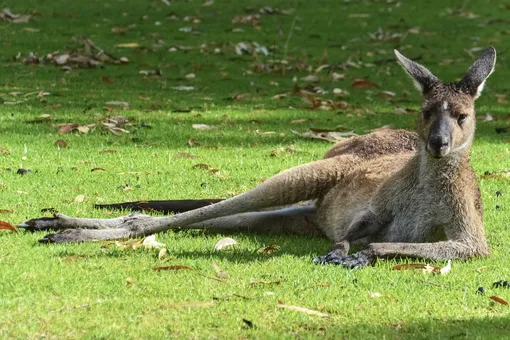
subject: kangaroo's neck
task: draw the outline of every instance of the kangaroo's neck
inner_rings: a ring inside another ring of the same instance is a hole
[[[461,177],[461,174],[465,169],[470,168],[470,150],[472,141],[472,137],[462,145],[453,150],[447,156],[437,159],[430,156],[430,154],[426,151],[424,143],[419,144],[419,150],[417,154],[417,160],[419,164],[419,178],[428,181],[438,181],[438,183],[444,185],[443,180],[453,181],[457,178]]]

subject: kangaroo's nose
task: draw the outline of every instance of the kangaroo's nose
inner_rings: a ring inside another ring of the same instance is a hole
[[[436,158],[440,158],[444,156],[448,153],[450,145],[448,136],[440,135],[434,135],[429,137],[427,149],[432,156]]]
[[[435,150],[440,151],[445,149],[448,148],[449,144],[449,140],[448,136],[441,135],[437,135],[435,136],[431,136],[429,139],[429,146]]]

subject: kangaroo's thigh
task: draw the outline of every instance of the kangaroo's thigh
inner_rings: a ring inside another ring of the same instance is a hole
[[[268,234],[282,234],[305,235],[323,236],[324,235],[318,226],[316,218],[316,208],[312,205],[296,206],[275,210],[268,210],[256,212],[251,212],[238,214],[216,218],[190,225],[189,228],[198,229],[203,229],[213,232],[238,232]]]

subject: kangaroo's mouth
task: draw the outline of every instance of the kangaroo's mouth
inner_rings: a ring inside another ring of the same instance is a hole
[[[442,158],[449,154],[451,150],[450,145],[449,143],[436,144],[432,143],[428,142],[430,143],[427,143],[426,150],[433,158],[438,159]]]

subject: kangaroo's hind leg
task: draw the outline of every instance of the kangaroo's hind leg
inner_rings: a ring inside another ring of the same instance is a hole
[[[254,212],[250,212],[221,217],[193,224],[185,228],[202,229],[214,232],[237,232],[267,234],[285,234],[315,236],[324,236],[316,221],[316,207],[312,204],[307,205],[295,206],[274,210],[269,210]]]
[[[220,202],[171,216],[157,217],[140,215],[136,214],[113,219],[109,221],[102,219],[80,219],[66,217],[59,215],[52,219],[34,219],[21,224],[37,231],[40,223],[44,222],[44,228],[50,229],[63,230],[61,233],[53,234],[47,236],[40,241],[45,242],[81,242],[91,240],[104,240],[145,236],[170,229],[177,229],[216,218],[228,216],[270,208],[295,204],[304,201],[316,199],[322,196],[338,183],[344,175],[356,167],[358,159],[351,156],[340,156],[333,158],[327,159],[306,164],[284,171],[266,181],[257,187],[245,193]],[[106,229],[82,229],[85,228],[98,228],[98,227]]]

